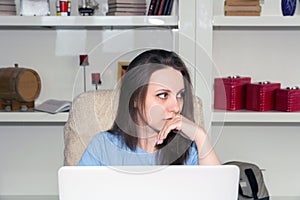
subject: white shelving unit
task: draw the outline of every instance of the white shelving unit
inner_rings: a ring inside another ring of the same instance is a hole
[[[300,6],[294,17],[284,17],[281,13],[279,0],[269,1],[264,1],[263,10],[262,15],[257,17],[251,16],[223,16],[224,0],[214,0],[214,17],[212,18],[213,32],[213,59],[216,64],[218,75],[215,76],[222,77],[234,74],[251,76],[253,82],[268,79],[275,80],[282,83],[282,87],[300,84],[298,77],[300,73],[299,66],[299,57],[296,52],[300,51],[299,45],[300,39]],[[276,111],[260,112],[244,110],[234,111],[214,110],[212,117],[212,128],[216,137],[220,138],[216,143],[216,150],[218,154],[224,161],[233,160],[241,160],[255,163],[266,171],[263,172],[266,184],[272,199],[300,199],[299,189],[296,187],[300,174],[295,166],[300,165],[300,159],[298,159],[300,132],[300,112],[282,112]]]
[[[100,30],[110,28],[108,29],[140,28],[159,28],[178,29],[178,16],[83,16],[70,16],[66,17],[56,16],[0,16],[0,30],[21,29],[31,30],[40,29],[66,29],[70,30],[87,29],[95,29]],[[38,112],[0,112],[0,123],[3,122],[5,123],[10,122],[36,122],[38,123],[43,122],[66,122],[68,118],[68,113],[50,114]]]
[[[270,28],[277,30],[285,29],[300,29],[300,16],[285,17],[281,16],[246,16],[242,17],[232,16],[214,16],[212,22],[214,29],[225,29],[230,28],[230,30],[235,30],[246,28],[251,30],[251,28],[255,30]],[[279,112],[275,111],[267,112],[256,112],[243,110],[241,111],[214,111],[212,122],[233,122],[237,123],[241,122],[243,123],[252,122],[265,123],[300,123],[300,112]]]

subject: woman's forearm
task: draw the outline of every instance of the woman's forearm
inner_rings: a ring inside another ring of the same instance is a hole
[[[220,163],[220,162],[214,150],[214,149],[209,140],[209,138],[207,134],[202,128],[198,128],[197,132],[195,136],[195,141],[198,151],[198,164],[201,165],[219,165]]]

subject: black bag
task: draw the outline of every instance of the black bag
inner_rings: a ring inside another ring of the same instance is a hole
[[[239,167],[240,171],[239,196],[238,194],[238,200],[269,200],[269,196],[268,191],[264,182],[263,176],[261,171],[259,167],[257,165],[249,163],[236,161],[230,161],[232,162],[227,162],[223,164],[230,165],[235,165]]]

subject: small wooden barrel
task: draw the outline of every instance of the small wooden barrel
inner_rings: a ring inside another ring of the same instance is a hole
[[[19,68],[16,64],[15,67],[4,68],[0,68],[0,99],[5,100],[15,100],[21,102],[29,102],[33,101],[39,96],[41,88],[41,81],[39,76],[38,73],[31,69],[23,68]]]

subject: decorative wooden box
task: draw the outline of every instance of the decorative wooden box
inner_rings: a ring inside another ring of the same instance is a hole
[[[289,112],[300,111],[300,91],[299,87],[295,86],[297,87],[289,87],[285,89],[280,89],[276,90],[276,110],[281,111]]]
[[[272,83],[268,81],[263,81],[265,82],[252,83],[247,85],[246,93],[247,97],[246,104],[246,109],[250,110],[259,111],[267,111],[274,110],[275,108],[275,91],[276,89],[280,89],[281,84],[279,83]]]
[[[251,78],[250,77],[230,76],[231,77],[223,78],[216,78],[214,81],[214,109],[230,110],[232,111],[241,109],[245,108],[246,92],[246,85],[251,82]]]
[[[11,111],[26,111],[33,110],[34,106],[34,100],[39,96],[41,88],[41,80],[37,72],[31,69],[23,68],[19,68],[17,64],[14,66],[16,67],[0,68],[0,110]]]

